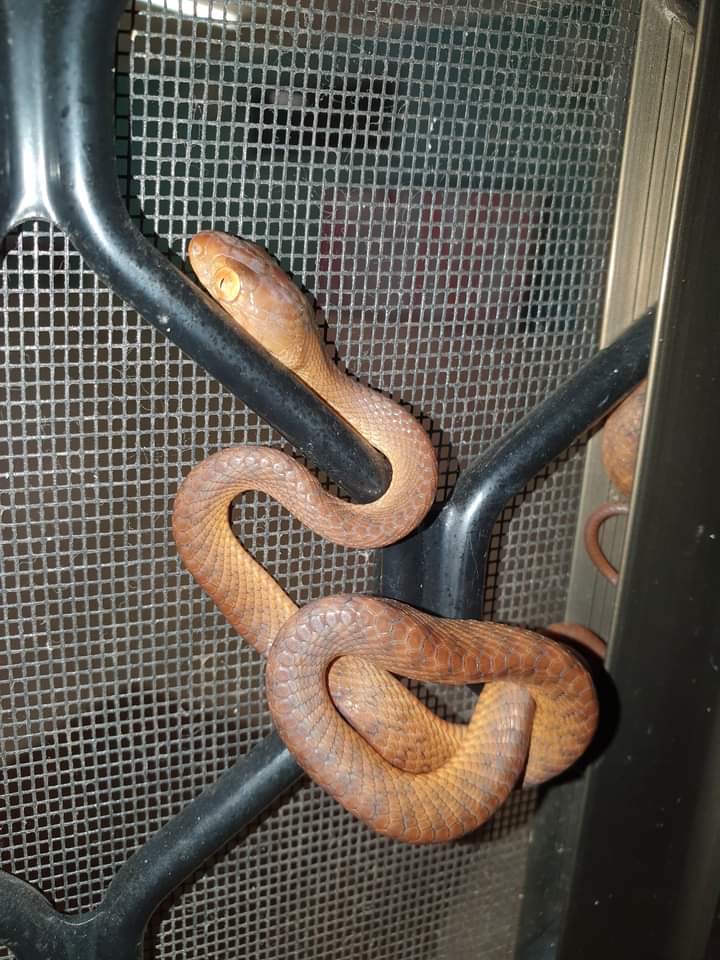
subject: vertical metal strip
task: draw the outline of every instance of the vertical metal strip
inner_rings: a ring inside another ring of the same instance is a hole
[[[659,314],[660,328],[651,381],[649,409],[609,666],[620,706],[617,732],[610,747],[589,778],[567,914],[558,952],[560,958],[652,957],[658,960],[692,960],[703,957],[717,901],[717,879],[720,874],[720,737],[718,672],[720,668],[720,502],[716,493],[720,459],[717,426],[720,416],[720,339],[716,320],[720,314],[720,196],[716,176],[720,165],[720,127],[716,121],[720,96],[720,7],[712,1],[702,3],[691,86],[691,108],[682,146],[681,178],[673,210],[672,243],[665,271]]]
[[[601,343],[608,344],[623,330],[635,310],[642,310],[658,299],[669,238],[672,198],[679,167],[683,122],[686,113],[697,15],[691,4],[669,4],[664,0],[644,0],[639,28],[613,234]],[[555,955],[570,882],[574,850],[577,843],[584,782],[572,781],[553,785],[543,794],[535,821],[517,955],[524,960],[544,960]],[[616,591],[595,569],[585,550],[583,530],[588,514],[613,493],[600,459],[600,437],[595,436],[588,445],[565,620],[588,625],[612,645]],[[625,519],[617,518],[603,532],[602,544],[608,556],[622,569],[622,551],[625,538]],[[612,737],[618,707],[610,690],[604,712],[605,729],[598,750]]]
[[[658,301],[663,267],[669,239],[671,203],[680,159],[680,142],[687,102],[695,29],[693,24],[668,10],[666,0],[649,0],[644,5],[639,34],[632,91],[627,120],[627,134],[619,190],[604,315],[602,345],[612,341],[627,325],[629,317]],[[600,439],[596,436],[589,441],[571,574],[566,620],[587,625],[612,644],[612,623],[616,591],[597,571],[586,554],[582,531],[588,515],[600,504],[614,496],[600,458]],[[618,517],[602,530],[602,547],[615,566],[621,567],[626,521]]]

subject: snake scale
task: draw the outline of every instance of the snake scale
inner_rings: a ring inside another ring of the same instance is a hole
[[[271,714],[281,736],[302,767],[350,812],[381,834],[414,843],[445,842],[475,829],[491,816],[517,784],[535,784],[561,773],[582,754],[596,730],[597,702],[590,676],[580,659],[565,646],[525,629],[492,623],[438,619],[397,602],[372,597],[340,595],[313,601],[299,610],[277,582],[246,551],[231,530],[229,510],[234,498],[251,489],[270,494],[305,525],[331,541],[355,548],[377,548],[399,540],[418,525],[434,501],[437,479],[436,459],[429,438],[412,415],[386,397],[344,375],[327,356],[316,333],[314,311],[309,300],[269,254],[253,243],[210,231],[194,236],[187,253],[198,279],[238,325],[304,381],[389,460],[393,473],[387,492],[372,504],[358,505],[332,497],[306,468],[281,451],[249,445],[217,452],[191,470],[175,498],[172,529],[182,562],[240,635],[267,658],[266,687]],[[393,674],[428,682],[486,684],[467,726],[445,722],[420,703]]]

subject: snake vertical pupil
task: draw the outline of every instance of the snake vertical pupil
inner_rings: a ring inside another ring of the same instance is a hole
[[[240,291],[241,284],[240,279],[237,273],[228,268],[222,268],[215,274],[215,285],[219,299],[229,302],[234,300]]]

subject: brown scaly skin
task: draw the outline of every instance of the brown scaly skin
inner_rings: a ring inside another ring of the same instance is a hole
[[[596,728],[596,693],[586,670],[568,649],[529,631],[487,622],[446,620],[429,616],[397,602],[366,597],[338,595],[310,603],[282,627],[269,652],[266,683],[270,710],[280,735],[307,772],[353,814],[380,833],[413,843],[448,841],[478,827],[507,798],[527,760],[526,783],[541,782],[565,770],[587,746]],[[490,682],[479,698],[458,750],[444,763],[426,774],[407,773],[384,760],[334,711],[324,680],[327,668],[341,656],[364,656],[380,667],[427,682],[456,684]]]
[[[600,505],[588,516],[584,530],[584,543],[589,557],[600,573],[608,580],[611,585],[616,587],[619,582],[619,572],[608,560],[600,544],[599,535],[600,529],[609,518],[616,516],[627,516],[629,512],[629,507],[626,501],[608,501]]]
[[[608,418],[604,426],[602,434],[601,455],[604,468],[611,482],[621,495],[629,497],[632,491],[646,399],[647,380],[643,380],[623,401]]]
[[[589,557],[602,575],[615,587],[619,582],[619,572],[608,560],[600,544],[600,529],[610,517],[629,514],[628,500],[632,493],[646,401],[647,380],[642,380],[629,394],[607,419],[602,432],[601,457],[604,468],[612,484],[624,499],[617,501],[609,501],[600,505],[588,516],[584,531],[584,542]]]
[[[239,544],[229,525],[229,504],[245,490],[262,490],[277,499],[303,523],[333,542],[361,548],[379,547],[403,538],[422,520],[434,498],[438,471],[430,441],[413,417],[395,403],[341,374],[326,356],[316,336],[312,306],[271,257],[254,244],[214,233],[201,233],[189,244],[190,261],[200,280],[237,323],[303,379],[388,459],[393,469],[391,484],[383,496],[370,505],[349,504],[330,496],[304,467],[278,450],[246,446],[219,452],[192,470],[176,496],[173,518],[174,537],[185,565],[240,634],[269,658],[267,680],[270,707],[281,735],[304,768],[354,814],[380,832],[411,842],[439,842],[473,830],[491,816],[517,782],[535,783],[561,772],[584,751],[596,726],[597,706],[590,678],[578,659],[558,644],[525,630],[493,624],[435,619],[393,602],[365,597],[331,597],[298,609],[275,581]],[[387,670],[419,679],[456,683],[496,681],[485,688],[468,727],[449,724],[428,711]]]

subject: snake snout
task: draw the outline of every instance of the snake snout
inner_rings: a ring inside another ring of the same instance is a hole
[[[212,244],[212,232],[208,231],[204,231],[193,236],[188,245],[187,252],[193,266],[204,258],[210,252],[210,248]]]
[[[188,258],[193,269],[203,282],[211,271],[213,262],[217,257],[228,253],[228,237],[215,231],[201,231],[190,240],[187,249]]]
[[[202,235],[196,235],[191,240],[188,246],[188,255],[191,257],[203,257],[205,250],[205,244]]]

